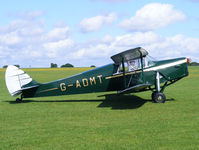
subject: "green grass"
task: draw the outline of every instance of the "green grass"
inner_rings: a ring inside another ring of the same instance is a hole
[[[102,97],[97,97],[106,93],[100,93],[64,96],[25,99],[23,103],[15,103],[15,98],[10,96],[6,88],[4,78],[5,70],[0,70],[0,149],[5,150],[43,150],[56,149],[60,150],[73,149],[90,150],[97,149],[115,150],[132,149],[146,149],[175,150],[199,149],[199,67],[189,67],[190,75],[165,89],[165,93],[168,100],[163,104],[151,103],[151,92],[144,92],[135,94],[120,96],[116,96],[109,92],[110,96]],[[62,78],[88,69],[88,68],[74,69],[45,69],[41,70],[35,69],[25,69],[26,72],[38,82],[46,82]]]

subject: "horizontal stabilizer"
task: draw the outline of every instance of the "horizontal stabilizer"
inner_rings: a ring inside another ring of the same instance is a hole
[[[134,92],[137,92],[150,86],[152,85],[148,84],[138,84],[140,85],[133,86],[120,91],[119,92],[118,94],[126,94]]]
[[[5,75],[6,86],[7,86],[9,92],[12,96],[16,96],[20,94],[23,91],[21,90],[32,88],[38,86],[39,84],[35,81],[26,73],[22,70],[15,66],[11,65],[10,64],[7,68]]]

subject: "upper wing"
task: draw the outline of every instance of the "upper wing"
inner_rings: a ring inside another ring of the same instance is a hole
[[[122,61],[126,61],[125,62],[130,60],[135,59],[142,57],[146,57],[144,56],[148,55],[148,52],[144,49],[140,47],[138,47],[133,49],[127,50],[125,51],[115,55],[111,56],[111,58],[114,62],[116,65],[122,64],[121,63]]]

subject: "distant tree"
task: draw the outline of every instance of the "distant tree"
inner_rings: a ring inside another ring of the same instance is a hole
[[[66,64],[61,66],[61,68],[68,67],[74,67],[72,64],[68,63]]]
[[[4,65],[3,68],[7,68],[8,66],[9,65]],[[15,66],[19,68],[20,68],[20,65],[13,65]]]
[[[7,68],[8,66],[9,65],[4,65],[3,68]]]
[[[51,63],[50,68],[57,68],[58,67],[57,64]]]
[[[199,66],[199,63],[195,62],[192,62],[188,65],[191,66]]]
[[[91,65],[90,67],[97,67],[95,65]]]
[[[15,66],[19,68],[20,68],[20,65],[13,65]]]

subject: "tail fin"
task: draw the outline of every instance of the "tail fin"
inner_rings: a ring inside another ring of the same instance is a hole
[[[7,86],[9,92],[12,96],[16,96],[22,93],[22,89],[23,90],[39,86],[39,83],[38,83],[32,79],[29,75],[22,70],[15,66],[11,65],[10,64],[7,68],[5,75],[6,86]]]

